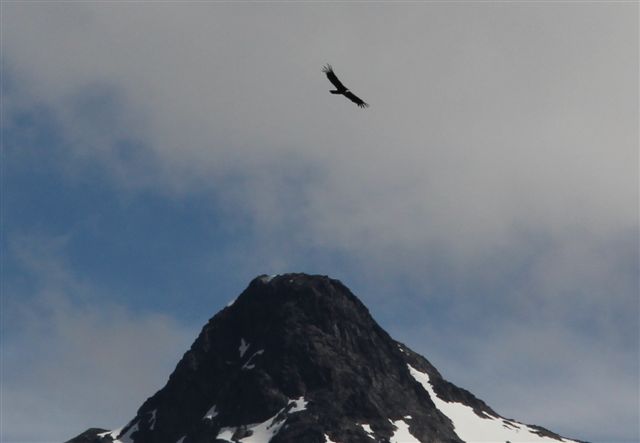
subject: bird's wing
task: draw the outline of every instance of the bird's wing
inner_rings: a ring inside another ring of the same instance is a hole
[[[332,65],[326,64],[328,65],[324,66],[322,71],[326,74],[327,77],[334,86],[339,90],[345,90],[347,89],[340,81],[335,74],[331,66]]]
[[[351,100],[352,102],[356,103],[359,107],[364,108],[369,107],[369,104],[365,102],[350,91],[344,92],[344,96]]]

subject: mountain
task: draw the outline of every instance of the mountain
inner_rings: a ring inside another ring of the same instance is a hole
[[[209,320],[191,347],[184,355],[164,387],[144,402],[133,419],[123,428],[112,431],[90,429],[66,443],[218,443],[231,442],[254,443],[423,443],[487,441],[498,442],[570,442],[551,431],[502,417],[471,393],[446,381],[426,359],[390,337],[374,320],[362,302],[342,283],[324,276],[300,274],[256,277],[238,298]]]

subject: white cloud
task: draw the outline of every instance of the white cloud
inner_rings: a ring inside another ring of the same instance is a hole
[[[102,3],[78,4],[12,3],[3,5],[3,52],[10,85],[7,89],[8,111],[42,105],[54,113],[69,148],[69,162],[78,174],[86,161],[102,164],[117,185],[133,191],[150,187],[172,195],[205,190],[232,214],[250,220],[262,245],[247,260],[294,267],[309,248],[343,254],[373,275],[400,276],[426,284],[445,273],[450,276],[455,308],[465,317],[483,301],[471,297],[475,283],[505,291],[491,295],[519,313],[528,306],[538,306],[551,330],[580,311],[583,319],[611,325],[622,312],[625,332],[637,327],[629,313],[636,306],[638,254],[622,244],[637,241],[638,211],[637,4],[534,5],[333,5],[129,4]],[[330,87],[319,68],[330,61],[344,82],[373,105],[366,112],[327,92]],[[637,341],[617,351],[637,353]],[[52,326],[59,336],[65,335],[61,326]]]
[[[133,312],[129,308],[111,303],[106,299],[108,295],[80,280],[69,271],[56,252],[65,242],[41,239],[37,242],[23,241],[12,248],[20,250],[23,265],[37,288],[33,293],[22,293],[21,289],[10,288],[10,294],[4,294],[2,360],[3,372],[1,441],[24,442],[64,442],[90,427],[117,428],[132,418],[144,399],[163,386],[182,354],[194,338],[197,331],[184,327],[168,316],[151,312]]]
[[[224,5],[171,6],[131,5],[7,5],[5,45],[8,70],[28,86],[30,99],[53,107],[77,153],[98,158],[122,185],[154,184],[173,190],[214,189],[220,198],[231,192],[236,209],[248,211],[260,226],[295,222],[301,240],[371,253],[369,246],[442,246],[452,254],[476,257],[513,239],[515,230],[527,225],[555,231],[582,225],[603,234],[634,226],[637,166],[636,83],[632,70],[634,27],[625,7],[538,8],[503,8],[497,16],[492,8],[454,8],[400,7],[366,8],[267,6],[258,8]],[[330,86],[319,70],[326,60],[333,61],[339,76],[374,104],[366,113],[327,93]],[[544,26],[546,34],[514,33],[513,23]],[[145,147],[131,159],[131,147],[119,145],[125,139]],[[322,24],[324,19],[332,23],[329,33]],[[573,24],[570,30],[558,14]],[[601,31],[591,31],[595,19]]]

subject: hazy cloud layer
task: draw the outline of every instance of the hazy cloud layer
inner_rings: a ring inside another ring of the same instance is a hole
[[[638,5],[621,3],[511,4],[227,4],[11,3],[3,6],[5,128],[11,130],[13,114],[40,108],[53,117],[65,141],[64,172],[70,176],[86,174],[87,165],[98,165],[122,194],[152,190],[175,200],[194,192],[206,192],[214,203],[225,208],[230,221],[250,224],[253,237],[242,266],[253,269],[263,263],[273,271],[295,270],[315,256],[314,267],[340,256],[352,269],[345,282],[355,281],[373,307],[400,334],[408,335],[447,365],[486,368],[459,381],[466,388],[481,387],[496,365],[508,386],[487,386],[485,401],[503,401],[505,413],[522,412],[522,419],[576,432],[583,438],[637,439],[637,380],[638,78]],[[373,106],[365,112],[328,92],[330,85],[319,69],[330,61],[341,79]],[[556,405],[583,405],[590,384],[607,410],[598,423],[596,409],[563,407],[549,414],[537,394]],[[535,360],[537,386],[527,386],[519,364],[508,357],[521,348],[520,358]],[[425,321],[442,328],[447,321],[457,325],[442,342],[421,336]],[[393,324],[393,315],[414,303],[426,315],[400,327]],[[161,327],[170,338],[174,329],[153,316],[143,330],[118,333],[144,336]],[[60,347],[74,342],[53,322],[51,327]],[[424,310],[426,301],[444,306],[440,316]],[[478,330],[485,333],[484,343],[462,338]],[[74,319],[79,307],[72,302],[64,313]],[[539,343],[546,343],[553,352],[538,352]],[[521,404],[506,397],[527,396]],[[620,375],[603,379],[606,370]],[[411,285],[414,294],[402,294]]]
[[[75,149],[88,156],[104,155],[105,166],[126,174],[130,182],[146,179],[175,188],[224,185],[224,179],[233,179],[246,205],[267,221],[287,204],[286,197],[262,195],[260,184],[270,193],[302,194],[304,229],[328,242],[372,234],[370,240],[407,243],[443,241],[448,248],[466,250],[496,245],[521,225],[558,229],[579,226],[603,232],[631,227],[637,216],[628,199],[635,194],[636,136],[635,63],[627,58],[635,49],[633,7],[504,7],[499,11],[484,7],[348,7],[199,5],[188,7],[132,5],[55,6],[9,5],[5,32],[9,77],[25,88],[19,99],[53,106]],[[329,58],[343,79],[375,106],[364,113],[326,93],[329,85],[318,69]],[[140,163],[125,143],[141,144],[144,154]],[[330,33],[324,28],[323,19],[334,18]],[[292,189],[287,178],[297,181],[302,189]],[[591,33],[594,22],[601,28]],[[247,32],[236,31],[240,23]]]
[[[3,314],[3,342],[2,441],[42,442],[65,441],[91,426],[113,428],[122,426],[130,420],[143,400],[163,386],[178,360],[194,338],[198,330],[180,326],[167,315],[133,312],[125,306],[116,305],[107,301],[108,296],[72,274],[58,253],[64,245],[64,239],[49,240],[40,237],[36,242],[27,239],[12,245],[13,251],[20,256],[23,269],[31,279],[33,290],[24,294],[14,287],[10,288]]]

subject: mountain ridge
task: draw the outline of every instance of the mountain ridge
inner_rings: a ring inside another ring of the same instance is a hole
[[[211,318],[179,362],[165,386],[144,402],[133,419],[119,431],[85,432],[67,443],[202,443],[206,442],[279,443],[370,443],[374,442],[409,443],[478,441],[484,435],[509,436],[501,441],[571,441],[541,427],[527,425],[502,417],[470,392],[447,382],[428,360],[392,338],[373,318],[364,304],[342,283],[326,276],[293,273],[274,276],[261,275],[252,280],[238,298]]]

